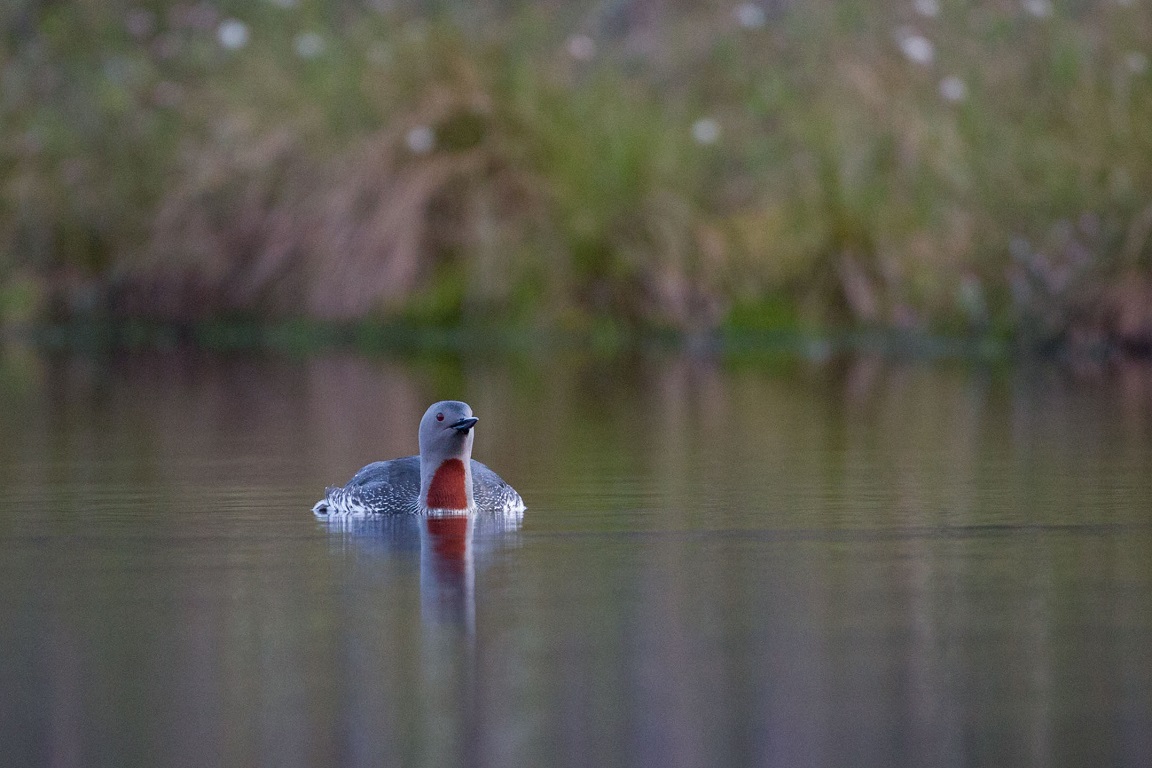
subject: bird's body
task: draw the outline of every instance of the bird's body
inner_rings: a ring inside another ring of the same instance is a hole
[[[332,517],[411,514],[456,514],[474,512],[505,516],[520,515],[525,507],[521,496],[495,472],[471,458],[472,428],[477,421],[466,404],[455,401],[443,401],[430,407],[421,421],[420,432],[421,455],[374,462],[360,469],[344,487],[328,487],[323,499],[313,506],[314,515],[323,518]]]
[[[386,514],[418,514],[422,512],[419,498],[420,490],[420,456],[410,456],[392,460],[375,462],[360,469],[344,487],[329,487],[324,498],[312,509],[318,516]],[[480,462],[470,459],[474,502],[475,509],[500,514],[515,514],[524,510],[524,503],[519,494],[497,474]]]

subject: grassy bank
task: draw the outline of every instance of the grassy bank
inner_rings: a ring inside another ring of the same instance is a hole
[[[19,0],[1,12],[0,315],[7,324],[89,319],[111,322],[393,323],[441,329],[483,324],[587,333],[634,329],[742,333],[852,328],[1019,338],[1042,344],[1115,342],[1139,351],[1152,344],[1152,9],[1122,2],[857,2],[489,4],[468,12],[431,5],[330,2],[55,4]]]

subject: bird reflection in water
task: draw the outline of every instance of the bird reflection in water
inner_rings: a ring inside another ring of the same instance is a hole
[[[351,571],[340,576],[341,599],[349,602],[347,618],[337,629],[335,662],[349,683],[336,715],[348,737],[350,754],[365,756],[358,764],[393,764],[397,749],[413,748],[428,757],[428,764],[468,764],[486,748],[483,649],[498,628],[485,627],[483,614],[477,622],[477,590],[504,582],[485,573],[499,571],[505,550],[518,545],[520,517],[473,513],[442,516],[392,515],[321,520],[320,524],[327,530],[333,566]],[[403,700],[401,710],[388,703]]]
[[[476,573],[489,565],[504,548],[517,545],[522,515],[453,514],[449,515],[407,515],[373,516],[359,518],[335,517],[320,523],[328,530],[334,546],[343,552],[378,557],[404,557],[419,553],[419,579],[422,622],[428,626],[456,626],[473,636],[476,628]]]
[[[464,627],[471,636],[475,630],[475,566],[472,543],[475,521],[473,515],[451,515],[447,516],[429,516],[422,519],[421,536],[421,593],[422,615],[425,623],[446,621]]]

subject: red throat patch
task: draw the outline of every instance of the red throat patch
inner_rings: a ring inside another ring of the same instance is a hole
[[[462,461],[456,458],[445,460],[436,471],[429,486],[426,503],[428,509],[445,509],[462,510],[468,507],[467,495],[465,485],[465,468]]]

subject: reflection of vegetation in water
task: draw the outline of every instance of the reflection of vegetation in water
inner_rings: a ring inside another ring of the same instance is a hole
[[[43,383],[44,367],[42,358],[32,349],[25,345],[5,343],[0,339],[0,397],[8,401],[9,405],[14,405],[13,397],[25,395],[35,391]]]
[[[154,763],[185,763],[213,748],[220,764],[292,763],[295,755],[403,755],[436,766],[496,754],[501,765],[571,764],[726,765],[816,753],[832,764],[933,764],[947,761],[963,737],[989,765],[1004,754],[1085,754],[1076,764],[1138,764],[1148,729],[1152,569],[1147,511],[1152,495],[1152,368],[1133,362],[1078,374],[1046,367],[921,366],[874,359],[729,365],[690,355],[552,359],[522,366],[490,358],[409,365],[340,353],[295,362],[275,356],[151,353],[96,360],[63,356],[41,360],[48,376],[16,407],[0,408],[0,517],[7,701],[27,716],[4,732],[8,763],[29,766],[63,737],[75,754],[133,754],[145,743]],[[476,455],[511,479],[530,498],[524,534],[512,541],[476,538],[475,582],[438,582],[421,572],[419,531],[397,535],[388,521],[359,521],[346,533],[316,522],[307,509],[323,486],[367,461],[415,451],[415,425],[429,401],[449,391],[467,399],[481,416]],[[475,638],[429,619],[460,619],[459,602],[424,603],[440,587],[475,600]]]
[[[1039,2],[971,8],[932,3],[811,2],[700,6],[637,2],[563,12],[528,4],[428,15],[404,8],[380,12],[349,3],[48,5],[23,1],[0,12],[5,32],[0,213],[0,318],[110,315],[168,320],[302,316],[344,322],[384,316],[414,325],[456,327],[482,317],[497,324],[575,328],[790,328],[847,324],[920,330],[1024,332],[1042,341],[1115,337],[1146,344],[1152,333],[1150,266],[1152,154],[1152,17],[1145,6],[1101,0],[1071,9]]]

